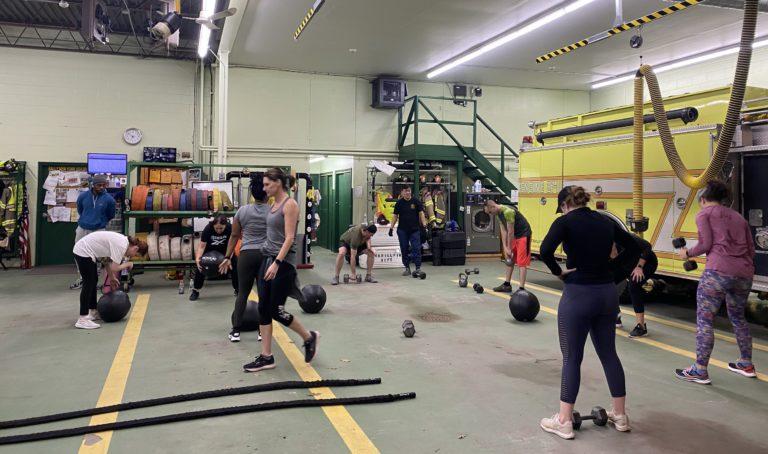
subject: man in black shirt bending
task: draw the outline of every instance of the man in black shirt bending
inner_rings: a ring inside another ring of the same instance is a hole
[[[421,263],[421,229],[426,226],[426,222],[423,204],[417,199],[412,197],[412,189],[407,186],[402,189],[400,194],[401,198],[395,203],[393,220],[389,232],[389,236],[393,236],[393,228],[397,223],[397,233],[401,250],[402,260],[405,269],[402,275],[407,276],[411,275],[410,263],[414,263],[418,273],[420,271]]]

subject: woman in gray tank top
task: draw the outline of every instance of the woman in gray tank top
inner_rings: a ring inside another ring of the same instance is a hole
[[[255,283],[259,287],[258,275],[263,261],[262,247],[267,237],[267,217],[270,209],[267,203],[268,198],[263,187],[263,172],[253,172],[251,176],[250,190],[255,203],[241,206],[235,215],[232,225],[232,233],[228,245],[224,262],[220,265],[220,271],[224,273],[231,268],[231,258],[238,240],[242,241],[237,264],[237,271],[240,278],[234,309],[231,317],[232,329],[228,338],[233,342],[239,342],[242,321],[249,295]],[[261,340],[260,332],[258,339]]]
[[[280,169],[274,168],[264,173],[263,186],[268,197],[274,197],[275,201],[267,216],[266,240],[262,247],[263,260],[262,269],[263,278],[259,287],[259,300],[260,332],[263,337],[262,352],[253,362],[244,365],[244,370],[250,372],[275,368],[275,363],[271,349],[273,319],[294,331],[302,337],[305,351],[305,362],[309,363],[316,353],[319,334],[315,331],[309,331],[291,314],[284,310],[284,305],[296,282],[295,253],[295,240],[299,210],[298,203],[288,196],[289,176]]]

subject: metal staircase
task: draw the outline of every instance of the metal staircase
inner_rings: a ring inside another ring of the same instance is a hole
[[[461,100],[472,104],[472,121],[458,121],[440,120],[426,104],[423,100],[428,99],[454,102],[454,98],[421,96],[414,96],[408,99],[398,113],[398,142],[400,159],[414,162],[415,173],[417,177],[419,161],[442,161],[455,162],[457,169],[457,199],[463,202],[463,176],[469,177],[472,181],[480,179],[483,187],[491,191],[503,193],[505,203],[511,203],[511,192],[517,188],[505,175],[504,171],[506,154],[509,153],[516,158],[518,154],[477,112],[477,100]],[[478,126],[484,127],[500,142],[500,169],[495,167],[477,148],[477,136]],[[452,141],[454,145],[440,145],[419,143],[419,127],[421,123],[437,124]],[[449,129],[448,125],[472,127],[472,146],[464,146]],[[413,142],[408,145],[404,144],[412,131]],[[405,123],[403,119],[405,110],[410,102],[410,106]],[[427,118],[423,118],[422,111],[427,113]],[[417,186],[418,192],[418,178],[415,179]]]

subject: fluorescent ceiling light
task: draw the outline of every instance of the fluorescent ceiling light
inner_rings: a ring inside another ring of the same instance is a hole
[[[734,45],[729,47],[707,53],[692,56],[668,63],[661,64],[653,68],[656,74],[688,66],[718,58],[738,53],[739,49],[739,45]],[[635,79],[636,71],[619,76],[602,80],[593,84],[590,89],[594,90]],[[752,46],[755,49],[768,45],[768,38],[755,41]]]
[[[204,58],[208,53],[211,30],[203,25],[200,25],[200,29],[198,45],[198,54],[200,58]],[[203,5],[200,11],[199,18],[206,19],[214,14],[216,0],[203,0]]]
[[[320,156],[318,157],[310,158],[309,161],[310,164],[319,162],[324,160],[327,158],[324,156]]]
[[[514,29],[507,33],[484,44],[478,48],[462,56],[452,60],[439,66],[427,74],[427,78],[431,79],[447,71],[465,63],[518,38],[546,25],[593,2],[595,0],[578,0],[568,4],[566,7],[559,8],[540,18],[522,27]]]

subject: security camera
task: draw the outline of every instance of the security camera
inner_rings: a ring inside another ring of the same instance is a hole
[[[179,29],[182,22],[182,16],[175,12],[169,12],[158,22],[150,28],[150,32],[153,38],[157,40],[165,40],[175,33]]]

